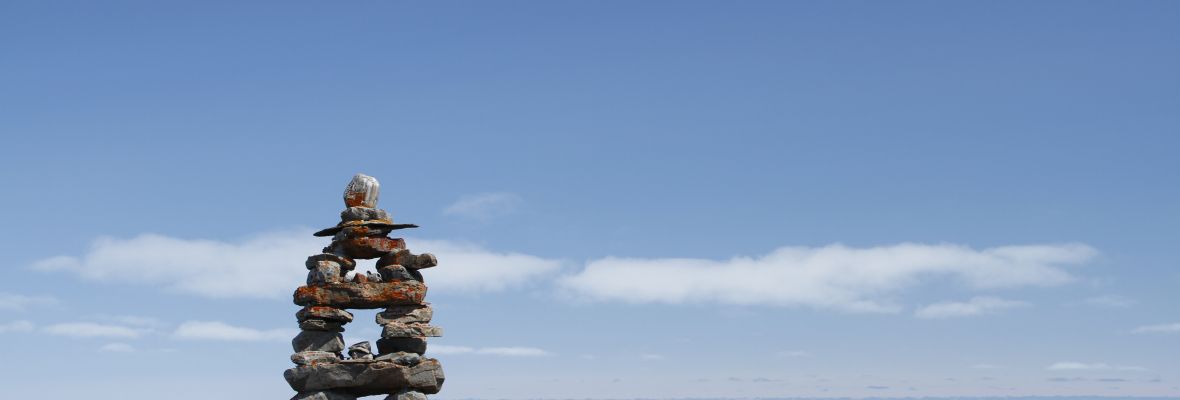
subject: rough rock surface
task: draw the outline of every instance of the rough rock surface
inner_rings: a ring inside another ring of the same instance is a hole
[[[295,304],[305,306],[313,305],[340,308],[368,309],[383,308],[399,305],[421,304],[426,293],[426,286],[420,282],[410,281],[396,281],[392,282],[346,283],[317,286],[302,286],[295,291],[293,298]]]
[[[338,264],[343,271],[351,270],[355,268],[355,261],[349,258],[340,255],[327,253],[323,253],[308,257],[305,263],[306,268],[310,270],[316,267],[322,263],[333,263]]]
[[[390,353],[404,352],[417,354],[421,355],[425,353],[427,346],[426,339],[422,338],[383,338],[377,340],[378,353],[382,355]]]
[[[307,319],[299,323],[300,329],[306,331],[319,331],[342,332],[346,329],[343,328],[344,323],[337,321],[331,321],[319,319]]]
[[[357,397],[349,394],[332,391],[315,391],[311,392],[298,393],[289,400],[356,400]]]
[[[386,397],[385,400],[427,400],[427,396],[421,392],[410,390],[402,390],[395,394],[392,394]]]
[[[340,217],[341,221],[391,221],[391,219],[386,211],[378,208],[360,207],[349,207],[341,212]]]
[[[389,307],[383,312],[377,313],[375,319],[376,324],[381,325],[385,325],[391,323],[423,323],[430,322],[433,315],[432,307],[427,304],[422,305],[400,306]]]
[[[379,182],[373,177],[362,174],[356,174],[346,187],[343,196],[344,201],[347,207],[365,207],[372,208],[376,207],[379,199]]]
[[[391,265],[399,265],[411,269],[423,269],[433,267],[437,265],[437,258],[433,254],[425,253],[418,255],[413,255],[410,251],[403,248],[385,255],[379,258],[376,264],[378,268]]]
[[[358,363],[319,364],[292,368],[285,371],[284,376],[291,387],[298,392],[305,392],[321,390],[330,390],[360,396],[394,393],[403,389],[411,389],[429,394],[437,393],[446,378],[437,360],[424,358],[420,363],[414,366],[403,366],[390,362],[378,361]]]
[[[355,259],[371,259],[378,258],[395,251],[405,248],[404,240],[400,238],[376,237],[353,237],[333,241],[324,251],[343,255]]]
[[[342,272],[339,264],[331,262],[319,262],[317,266],[309,271],[306,281],[306,285],[318,285],[339,283],[342,279]]]
[[[353,314],[345,310],[337,308],[324,306],[306,306],[295,314],[299,321],[303,321],[310,318],[313,318],[346,323],[351,322],[354,318]]]
[[[319,363],[336,363],[341,361],[336,353],[320,351],[307,351],[295,353],[291,357],[291,361],[298,365],[311,365]]]
[[[417,323],[408,324],[398,323],[395,322],[383,325],[382,338],[427,337],[441,337],[443,332],[440,327]]]
[[[353,360],[369,360],[373,359],[370,343],[367,341],[363,341],[349,346],[348,351],[349,358]]]
[[[412,366],[417,364],[421,361],[421,357],[419,354],[403,352],[397,352],[386,354],[374,358],[378,361],[389,361],[401,365]]]
[[[389,265],[377,268],[382,281],[399,281],[410,280],[424,282],[421,273],[415,270],[411,270],[399,265]]]
[[[301,331],[292,341],[293,350],[297,353],[311,351],[318,351],[334,353],[339,353],[343,351],[345,347],[341,333],[326,331]]]

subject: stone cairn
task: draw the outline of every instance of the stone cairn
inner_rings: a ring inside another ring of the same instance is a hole
[[[290,358],[297,366],[285,371],[284,378],[297,393],[291,400],[354,400],[360,396],[387,395],[386,400],[423,400],[440,390],[445,377],[438,360],[422,357],[426,349],[426,337],[441,337],[441,329],[427,324],[432,318],[432,308],[424,300],[426,290],[420,270],[438,265],[435,256],[427,253],[416,255],[407,250],[403,239],[387,237],[389,233],[398,229],[418,227],[411,224],[394,224],[388,213],[377,207],[379,183],[372,177],[357,173],[343,193],[346,207],[337,226],[316,232],[315,236],[332,236],[332,242],[323,252],[307,259],[306,266],[309,271],[306,284],[294,292],[294,304],[304,307],[295,314],[302,332],[291,341],[295,352]],[[347,309],[382,309],[375,322],[383,327],[381,339],[377,340],[377,355],[373,354],[368,341],[346,347],[341,333],[354,316]],[[376,273],[353,272],[357,259],[377,259]]]

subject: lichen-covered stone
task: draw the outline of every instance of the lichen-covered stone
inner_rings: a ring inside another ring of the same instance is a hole
[[[376,314],[375,321],[377,325],[385,325],[391,323],[423,323],[430,322],[433,314],[432,307],[428,304],[404,306],[389,307],[384,311]]]
[[[359,396],[382,394],[393,394],[404,389],[410,389],[430,394],[437,393],[443,384],[445,377],[437,360],[431,359],[424,359],[415,366],[405,366],[382,361],[355,363],[321,364],[296,367],[285,371],[284,376],[291,387],[295,390],[301,392],[328,390]]]
[[[319,363],[336,363],[341,361],[337,353],[320,351],[307,351],[295,353],[291,357],[291,361],[298,365],[311,365]]]
[[[306,281],[306,285],[318,285],[338,283],[342,281],[342,273],[340,265],[334,262],[320,261],[317,266],[309,271]]]
[[[381,281],[396,281],[411,280],[423,282],[421,273],[415,270],[410,270],[400,265],[388,265],[377,268],[381,278]]]
[[[427,348],[427,343],[425,338],[417,337],[406,337],[402,338],[383,338],[376,341],[378,349],[378,353],[382,355],[392,353],[403,352],[421,355],[425,353]]]
[[[332,253],[341,254],[354,259],[371,259],[378,258],[405,247],[404,239],[399,238],[377,237],[357,237],[335,240],[323,251]]]
[[[293,350],[297,353],[311,351],[318,351],[334,353],[341,353],[344,349],[344,342],[341,334],[336,332],[308,330],[309,331],[301,331],[292,341]]]
[[[297,319],[301,322],[309,318],[313,318],[346,323],[351,322],[354,318],[353,314],[345,310],[337,308],[324,306],[307,306],[298,311],[296,314]]]
[[[359,207],[349,207],[341,212],[340,217],[341,221],[391,221],[391,218],[385,210],[377,208]]]
[[[346,329],[343,328],[344,323],[339,321],[334,321],[310,318],[300,322],[299,326],[301,330],[327,331],[334,332],[342,332]]]
[[[356,174],[347,185],[343,195],[344,201],[347,207],[361,207],[376,208],[379,198],[379,184],[376,178],[362,174]]]
[[[412,281],[392,281],[394,282],[347,283],[312,286],[303,286],[297,289],[293,295],[293,300],[296,305],[309,306],[313,305],[349,309],[371,309],[402,305],[421,304],[426,293],[426,286],[420,282]]]
[[[405,324],[394,322],[383,325],[382,338],[389,338],[426,337],[441,337],[443,332],[440,327],[418,323]]]
[[[356,264],[354,260],[337,254],[326,253],[309,256],[305,263],[306,268],[310,270],[315,268],[323,263],[337,263],[342,271],[348,271],[354,269]]]
[[[424,253],[417,256],[408,250],[402,248],[379,258],[376,264],[378,268],[391,265],[400,265],[411,270],[423,269],[438,266],[437,257],[429,253]]]

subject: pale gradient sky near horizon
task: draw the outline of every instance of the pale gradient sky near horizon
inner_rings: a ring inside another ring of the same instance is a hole
[[[0,174],[7,189],[0,202],[8,274],[0,285],[0,379],[7,397],[59,399],[92,396],[130,399],[284,398],[294,394],[283,380],[295,325],[290,293],[303,277],[302,259],[326,244],[309,233],[336,222],[343,185],[358,171],[382,180],[382,207],[421,228],[406,233],[410,248],[437,252],[441,265],[425,273],[443,337],[431,343],[449,378],[438,398],[575,398],[1017,396],[1180,396],[1180,276],[1174,252],[1180,236],[1180,24],[1180,4],[1168,2],[592,2],[0,1]],[[377,339],[371,310],[349,325],[349,341]]]

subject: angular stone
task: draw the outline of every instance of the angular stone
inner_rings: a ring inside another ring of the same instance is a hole
[[[421,304],[426,293],[426,286],[420,282],[412,281],[396,281],[358,284],[354,283],[346,283],[315,286],[304,286],[297,288],[293,295],[293,300],[295,304],[303,306],[327,306],[348,309],[371,309],[402,305]]]
[[[293,348],[296,353],[310,351],[318,351],[334,353],[341,353],[344,349],[344,342],[341,334],[336,332],[322,331],[301,331],[292,341]]]
[[[432,308],[427,304],[422,305],[389,307],[383,312],[377,313],[375,319],[376,324],[381,325],[385,325],[391,323],[423,323],[430,322],[433,314]]]
[[[303,321],[299,324],[300,329],[306,331],[310,330],[315,331],[343,332],[345,330],[343,327],[344,323],[342,322],[310,318]]]
[[[291,357],[291,361],[298,365],[313,365],[319,363],[337,363],[341,361],[336,353],[320,351],[307,351],[295,353]]]
[[[306,268],[310,270],[315,268],[321,264],[319,263],[337,263],[342,271],[348,271],[354,269],[356,264],[354,260],[337,254],[325,253],[309,256],[305,263]]]
[[[385,400],[427,400],[427,396],[421,392],[410,390],[402,390],[395,394],[392,394],[386,397]]]
[[[371,282],[382,282],[383,280],[381,275],[377,273],[371,272],[366,272],[365,275],[366,276],[368,281]]]
[[[443,331],[441,327],[418,323],[404,324],[395,322],[383,325],[382,338],[402,338],[425,337],[438,337],[442,336]]]
[[[423,282],[421,273],[415,270],[409,270],[400,265],[388,265],[377,268],[382,281],[396,281],[411,280]]]
[[[341,282],[342,276],[340,265],[334,262],[320,261],[317,266],[309,271],[306,281],[306,285],[313,285],[332,284]]]
[[[396,393],[403,389],[410,389],[430,394],[438,393],[445,379],[440,364],[435,359],[424,359],[416,366],[404,366],[389,362],[378,361],[363,363],[318,364],[293,368],[285,371],[284,376],[292,389],[301,392],[328,390],[359,396]]]
[[[342,228],[334,235],[334,239],[352,238],[359,237],[383,237],[390,233],[394,230],[392,226],[386,225],[357,225],[353,226],[347,226]]]
[[[359,272],[353,275],[353,277],[352,282],[360,284],[367,283],[369,282],[368,275]]]
[[[359,173],[354,176],[346,187],[343,197],[347,207],[365,207],[372,208],[376,207],[379,199],[379,184],[376,178]]]
[[[327,247],[323,251],[332,253],[341,254],[354,259],[372,259],[381,257],[396,250],[405,248],[404,240],[400,238],[376,237],[358,237],[339,240],[335,240]]]
[[[347,323],[353,321],[353,314],[345,310],[337,308],[324,306],[306,306],[296,313],[297,319],[301,322],[307,319],[312,318]]]
[[[298,393],[289,400],[357,400],[357,397],[349,394],[332,391],[313,391],[311,392],[304,392]]]
[[[419,269],[423,269],[437,266],[437,258],[433,254],[425,253],[418,255],[413,254],[404,248],[385,255],[379,258],[376,264],[378,268],[391,265],[400,265],[406,268],[414,270]]]
[[[389,361],[401,365],[412,366],[418,364],[421,360],[421,356],[415,353],[401,352],[396,352],[378,356],[374,359],[378,361]]]
[[[349,358],[355,360],[369,360],[373,359],[370,343],[368,341],[364,341],[352,345],[348,349]]]
[[[377,208],[359,207],[349,207],[342,211],[340,215],[341,220],[346,222],[349,221],[391,221],[391,218],[385,210]]]
[[[427,348],[427,343],[425,338],[384,338],[376,340],[379,354],[383,355],[391,353],[404,352],[421,355],[425,353]]]

